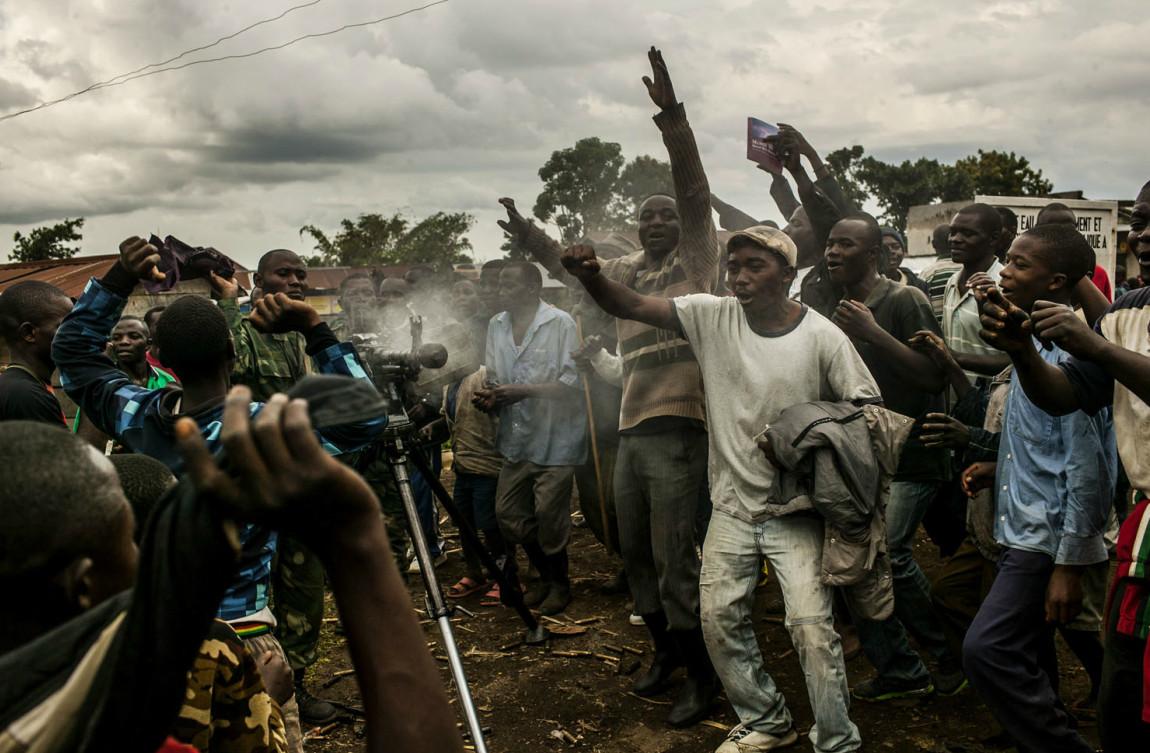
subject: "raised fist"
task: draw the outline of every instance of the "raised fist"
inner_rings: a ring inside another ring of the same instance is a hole
[[[580,244],[568,248],[562,255],[560,260],[564,268],[572,275],[584,283],[597,276],[600,272],[600,264],[592,246]]]
[[[158,267],[160,256],[157,248],[138,236],[133,236],[124,240],[119,246],[120,264],[139,280],[148,280],[163,281],[167,276]]]

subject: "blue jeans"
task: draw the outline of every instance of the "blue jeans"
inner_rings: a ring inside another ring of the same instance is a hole
[[[913,683],[924,681],[929,677],[929,672],[918,655],[909,645],[907,630],[913,635],[921,647],[948,671],[957,667],[957,661],[950,653],[942,627],[934,613],[931,598],[930,583],[913,557],[913,546],[918,527],[939,489],[938,482],[893,482],[891,486],[886,511],[888,551],[891,563],[895,598],[895,613],[885,621],[856,620],[860,642],[867,657],[882,678],[898,682]]]
[[[426,539],[430,553],[433,559],[439,557],[441,553],[438,525],[437,506],[431,486],[416,467],[409,467],[412,490],[419,516],[419,523]],[[442,458],[438,447],[430,448],[415,448],[413,452],[422,452],[429,461],[430,469],[435,473],[437,479],[442,467]]]
[[[1057,678],[1057,668],[1053,646],[1053,626],[1045,622],[1046,591],[1055,564],[1049,555],[1006,548],[1000,558],[997,576],[966,635],[963,646],[963,663],[969,680],[991,712],[1024,753],[1090,753],[1093,749],[1071,728],[1052,680]]]
[[[844,753],[859,749],[861,741],[858,729],[848,718],[849,701],[845,667],[839,635],[833,629],[831,589],[819,582],[824,525],[819,517],[800,513],[749,524],[716,509],[712,514],[704,546],[700,582],[701,621],[708,652],[733,707],[741,722],[751,729],[769,734],[784,734],[793,724],[785,699],[766,670],[754,630],[752,615],[755,588],[760,572],[760,556],[766,556],[781,588],[786,610],[785,623],[801,664],[815,721],[809,737],[817,753]]]
[[[461,517],[468,523],[478,536],[485,535],[494,528],[498,532],[498,523],[495,512],[495,502],[498,477],[472,474],[461,470],[457,466],[455,470],[455,483],[453,493],[454,502]],[[468,575],[476,580],[485,579],[486,575],[479,553],[474,551],[462,535],[460,539],[464,557],[468,567]],[[492,543],[488,537],[489,553],[496,559],[503,555],[503,551],[489,551]]]

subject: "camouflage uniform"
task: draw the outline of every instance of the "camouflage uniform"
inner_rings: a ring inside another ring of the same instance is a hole
[[[293,671],[299,671],[315,663],[324,610],[324,571],[317,557],[294,537],[280,534],[272,579],[273,609],[277,622],[276,633]],[[242,384],[251,389],[253,401],[265,402],[276,392],[286,392],[306,375],[314,372],[312,360],[307,354],[305,336],[296,332],[271,334],[259,332],[241,313],[235,299],[220,300],[220,309],[225,314],[235,343],[236,360],[231,377],[232,384]]]
[[[173,737],[205,753],[282,753],[288,749],[283,716],[279,706],[269,695],[260,676],[255,658],[235,632],[224,622],[215,620],[188,673],[186,697],[172,731]]]
[[[407,521],[402,501],[397,490],[389,461],[382,449],[376,454],[374,448],[369,451],[376,455],[366,466],[361,468],[361,460],[368,451],[341,456],[341,460],[358,469],[361,474],[379,499],[393,556],[401,573],[405,578],[408,564],[406,553],[408,539],[406,531]],[[341,316],[329,323],[332,331],[340,341],[347,341],[354,333],[346,316]]]

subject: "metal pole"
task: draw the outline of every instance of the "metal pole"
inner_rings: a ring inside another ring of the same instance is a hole
[[[396,439],[396,453],[390,458],[397,485],[410,525],[410,533],[416,557],[419,562],[426,593],[429,612],[438,624],[448,656],[450,669],[476,752],[487,753],[480,723],[471,695],[450,623],[451,610],[445,602],[435,573],[427,542],[420,524],[419,516],[406,467],[406,454],[401,440]]]
[[[500,585],[502,603],[514,609],[527,628],[524,640],[528,645],[541,645],[548,639],[549,633],[524,604],[519,580],[515,573],[514,557],[509,557],[504,565],[494,559],[480,541],[471,524],[459,514],[458,508],[439,480],[435,476],[423,455],[416,453],[411,456],[412,463],[424,476],[434,494],[456,525],[462,541],[474,550],[492,578]]]
[[[606,492],[602,476],[600,457],[598,447],[593,405],[591,395],[589,377],[585,374],[581,374],[589,430],[593,464],[599,501],[600,514],[605,546],[609,552],[617,551],[612,541],[607,508]],[[584,343],[581,316],[575,316],[577,338],[581,347]]]

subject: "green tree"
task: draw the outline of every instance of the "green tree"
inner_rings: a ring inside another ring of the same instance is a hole
[[[1042,171],[1033,169],[1027,159],[1014,153],[981,150],[950,165],[924,157],[899,163],[889,163],[867,155],[861,145],[837,149],[827,155],[825,162],[848,198],[858,205],[871,198],[882,208],[882,220],[904,231],[909,208],[916,205],[972,199],[974,195],[1039,196],[1047,194],[1053,189],[1052,184],[1042,176]]]
[[[615,223],[610,229],[615,230],[633,223],[643,200],[656,193],[674,195],[674,185],[669,162],[659,160],[648,155],[641,155],[635,158],[622,169],[615,185],[613,215]]]
[[[1049,194],[1053,189],[1053,184],[1043,177],[1042,171],[1033,169],[1025,157],[995,150],[987,151],[979,149],[977,154],[958,160],[955,165],[956,169],[968,176],[975,194],[1006,196],[1040,196]]]
[[[439,268],[470,261],[471,244],[466,235],[475,222],[471,214],[438,212],[414,224],[399,213],[389,216],[373,213],[360,215],[356,220],[341,220],[339,232],[332,238],[313,224],[300,228],[300,236],[309,235],[315,243],[316,255],[304,258],[307,263],[316,266],[341,266],[358,267],[423,263]]]
[[[907,215],[911,206],[958,199],[971,194],[961,176],[956,176],[953,167],[940,163],[936,160],[921,157],[913,162],[906,160],[898,164],[884,162],[873,157],[866,156],[860,159],[855,175],[883,210],[882,219],[901,230],[905,230]]]
[[[864,153],[864,148],[858,145],[838,149],[826,155],[824,163],[838,183],[845,196],[854,206],[859,207],[870,197],[867,191],[861,183],[858,174],[860,163]]]
[[[673,193],[670,164],[647,155],[638,156],[629,163],[624,159],[620,144],[592,137],[579,140],[573,147],[555,151],[538,173],[545,186],[536,199],[532,214],[543,222],[553,222],[559,227],[563,243],[572,243],[592,232],[616,230],[633,222],[639,203],[652,193]]]
[[[504,240],[499,249],[503,252],[503,258],[512,261],[531,261],[532,259],[525,249],[520,246],[514,239],[505,234]]]
[[[615,188],[625,162],[619,143],[607,142],[593,137],[581,139],[572,147],[555,151],[537,173],[544,184],[544,189],[537,197],[533,210],[535,216],[545,222],[553,221],[560,229],[563,242],[572,243],[590,231],[610,229],[611,209]]]
[[[79,247],[70,247],[64,244],[82,240],[82,234],[78,232],[84,223],[84,217],[73,219],[66,219],[53,225],[33,228],[27,236],[16,230],[13,237],[15,246],[10,255],[13,261],[20,262],[44,261],[71,258],[80,251]]]

